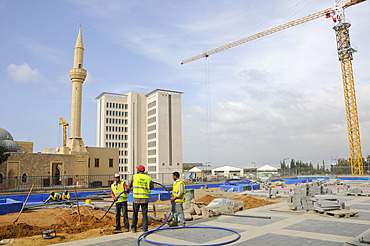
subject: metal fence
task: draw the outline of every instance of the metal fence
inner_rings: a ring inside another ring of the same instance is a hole
[[[2,177],[0,180],[0,193],[9,192],[28,191],[34,184],[34,190],[53,190],[73,188],[75,184],[78,188],[105,188],[110,186],[114,180],[114,175],[66,175],[62,177],[48,176],[22,176]]]

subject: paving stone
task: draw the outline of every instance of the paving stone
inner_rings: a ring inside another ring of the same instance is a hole
[[[360,220],[370,221],[370,212],[359,212],[358,217],[353,217],[353,219]]]
[[[357,209],[366,210],[370,210],[370,205],[366,204],[352,204],[354,205],[350,205],[350,209]]]
[[[325,246],[340,246],[344,245],[341,243],[330,241],[321,240],[304,238],[300,237],[295,237],[291,236],[281,235],[270,233],[268,233],[263,235],[246,241],[239,242],[237,242],[231,245],[236,246],[242,246],[246,245],[261,246],[285,246],[290,245],[295,246],[293,245],[306,246],[318,246],[316,245]]]
[[[232,217],[222,216],[218,221],[218,222],[227,223],[244,225],[261,226],[267,225],[284,219],[286,218],[278,217],[273,217],[270,219],[251,218],[241,217]]]
[[[365,201],[360,202],[363,203],[370,203],[370,199],[369,199]]]
[[[294,224],[282,229],[294,230],[308,232],[320,233],[351,237],[354,237],[365,231],[369,229],[369,225],[366,225],[354,223],[343,222],[343,219],[339,219],[342,220],[337,222],[335,221],[328,221],[314,220],[310,219],[305,221]]]

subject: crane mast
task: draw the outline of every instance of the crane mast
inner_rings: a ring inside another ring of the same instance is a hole
[[[360,138],[359,125],[354,79],[352,66],[353,54],[356,50],[350,46],[349,28],[351,25],[345,17],[344,11],[346,8],[358,4],[367,0],[351,0],[344,2],[344,0],[335,0],[335,5],[334,9],[330,8],[307,16],[269,29],[219,47],[181,61],[181,65],[195,61],[202,58],[206,58],[212,55],[220,52],[246,43],[272,34],[318,18],[326,16],[326,18],[332,17],[335,24],[333,28],[336,34],[338,56],[341,66],[347,121],[348,134],[350,151],[351,167],[352,175],[364,175],[363,163]]]
[[[351,25],[346,19],[344,12],[345,5],[341,5],[339,0],[336,7],[336,18],[335,16],[336,23],[333,28],[336,34],[338,56],[341,66],[344,93],[345,105],[347,120],[348,135],[349,143],[352,175],[364,175],[360,136],[358,115],[354,80],[352,64],[353,54],[356,50],[352,48],[350,42],[349,29]]]
[[[61,122],[58,124],[63,126],[63,147],[67,146],[66,145],[67,133],[66,127],[70,125],[66,122],[64,120],[61,116],[60,118]]]

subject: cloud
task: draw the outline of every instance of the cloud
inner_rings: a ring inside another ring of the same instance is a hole
[[[15,82],[26,83],[37,83],[45,80],[45,79],[41,74],[38,69],[33,69],[26,63],[19,65],[13,64],[9,64],[7,67],[7,72],[10,79]]]

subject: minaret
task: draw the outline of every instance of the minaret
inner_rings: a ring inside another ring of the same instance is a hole
[[[80,27],[78,36],[76,44],[74,50],[74,64],[70,71],[69,75],[72,82],[72,101],[71,112],[70,137],[67,144],[71,152],[86,152],[85,146],[81,137],[81,117],[82,95],[82,85],[87,75],[87,71],[83,67],[83,56],[84,50],[81,31],[81,27]]]

